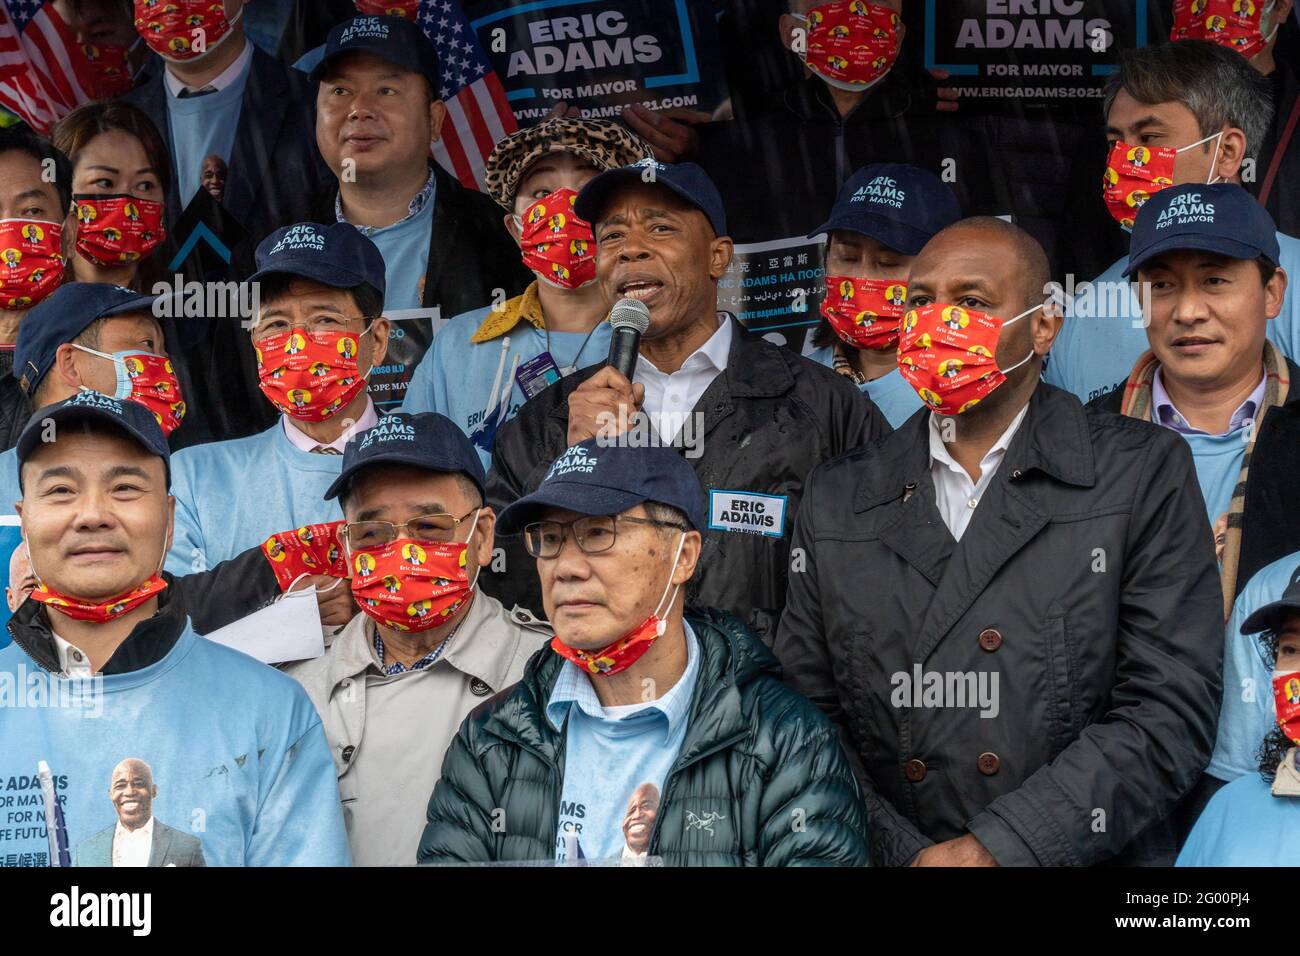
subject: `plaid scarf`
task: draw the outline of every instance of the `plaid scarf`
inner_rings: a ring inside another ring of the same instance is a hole
[[[1239,562],[1246,484],[1259,424],[1269,409],[1286,401],[1289,389],[1289,381],[1286,360],[1275,344],[1266,340],[1263,357],[1266,378],[1264,399],[1260,408],[1256,410],[1237,483],[1234,488],[1227,517],[1227,530],[1221,567],[1225,621],[1230,616],[1235,596],[1235,587]],[[1152,382],[1159,363],[1153,352],[1148,351],[1138,361],[1125,386],[1120,414],[1148,421],[1152,420]]]

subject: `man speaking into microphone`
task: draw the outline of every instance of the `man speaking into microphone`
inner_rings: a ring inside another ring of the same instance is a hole
[[[531,399],[497,434],[487,494],[493,507],[503,507],[537,488],[555,457],[573,445],[650,442],[677,447],[692,464],[707,494],[708,519],[698,573],[686,602],[731,610],[769,642],[784,604],[789,565],[789,540],[807,473],[820,462],[890,433],[889,425],[868,398],[832,371],[746,332],[733,316],[716,311],[717,284],[733,257],[720,195],[701,167],[688,163],[669,165],[648,159],[595,176],[579,193],[574,212],[594,225],[597,278],[609,302],[632,299],[649,309],[649,326],[641,337],[631,380],[608,363],[573,373]],[[535,569],[517,541],[507,547],[505,569],[484,587],[504,601],[543,614]]]

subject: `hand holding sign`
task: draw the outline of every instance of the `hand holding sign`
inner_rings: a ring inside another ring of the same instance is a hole
[[[683,108],[677,108],[655,111],[638,104],[630,104],[623,110],[621,117],[631,130],[647,142],[652,148],[656,159],[665,163],[675,163],[689,158],[697,152],[699,145],[699,137],[693,125],[710,122],[712,118],[709,113]]]
[[[641,408],[644,397],[644,385],[632,383],[616,370],[607,366],[601,369],[571,394],[568,401],[568,445],[572,446],[594,438],[599,434],[622,434],[631,428],[630,416]]]

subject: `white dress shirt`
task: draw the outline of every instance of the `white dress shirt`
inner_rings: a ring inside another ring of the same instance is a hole
[[[117,867],[148,867],[151,853],[154,818],[151,816],[143,826],[133,830],[126,829],[119,820],[115,827],[112,848],[112,866]]]
[[[285,435],[292,445],[301,451],[312,452],[319,447],[329,448],[342,454],[345,445],[353,436],[371,428],[378,424],[378,416],[371,399],[367,396],[365,408],[357,422],[341,434],[334,442],[326,444],[319,443],[301,430],[289,415],[281,415]]]
[[[721,315],[719,328],[704,344],[687,358],[678,371],[666,375],[639,353],[634,379],[645,387],[643,409],[660,438],[670,441],[680,433],[684,423],[709,385],[726,367],[732,339],[732,326],[728,317]]]
[[[93,677],[93,671],[88,657],[83,651],[62,638],[56,633],[51,632],[55,642],[61,673],[64,677],[75,679],[88,679]]]
[[[930,419],[929,442],[931,461],[931,473],[935,490],[936,505],[941,516],[955,539],[960,541],[978,505],[1002,461],[1014,435],[1027,413],[1027,403],[980,461],[980,479],[974,483],[966,470],[949,454],[942,435],[942,423],[946,417],[931,413]]]
[[[169,92],[174,97],[187,90],[196,92],[200,89],[211,87],[213,92],[217,92],[227,87],[237,79],[253,55],[253,43],[246,38],[243,52],[220,74],[200,87],[190,87],[167,70],[164,71],[164,79]]]

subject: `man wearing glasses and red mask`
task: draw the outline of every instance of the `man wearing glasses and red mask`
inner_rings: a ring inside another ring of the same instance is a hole
[[[495,514],[483,499],[484,474],[474,445],[449,418],[433,413],[411,415],[396,413],[346,443],[340,474],[324,495],[341,502],[346,521],[273,536],[268,555],[285,578],[313,569],[302,560],[330,563],[335,573],[350,575],[352,594],[361,610],[334,639],[324,657],[292,665],[287,671],[304,686],[322,718],[335,764],[354,860],[359,865],[411,864],[425,821],[426,805],[440,774],[443,755],[464,717],[487,697],[519,680],[527,658],[552,635],[525,611],[506,612],[497,600],[476,590],[479,571],[493,559]]]

